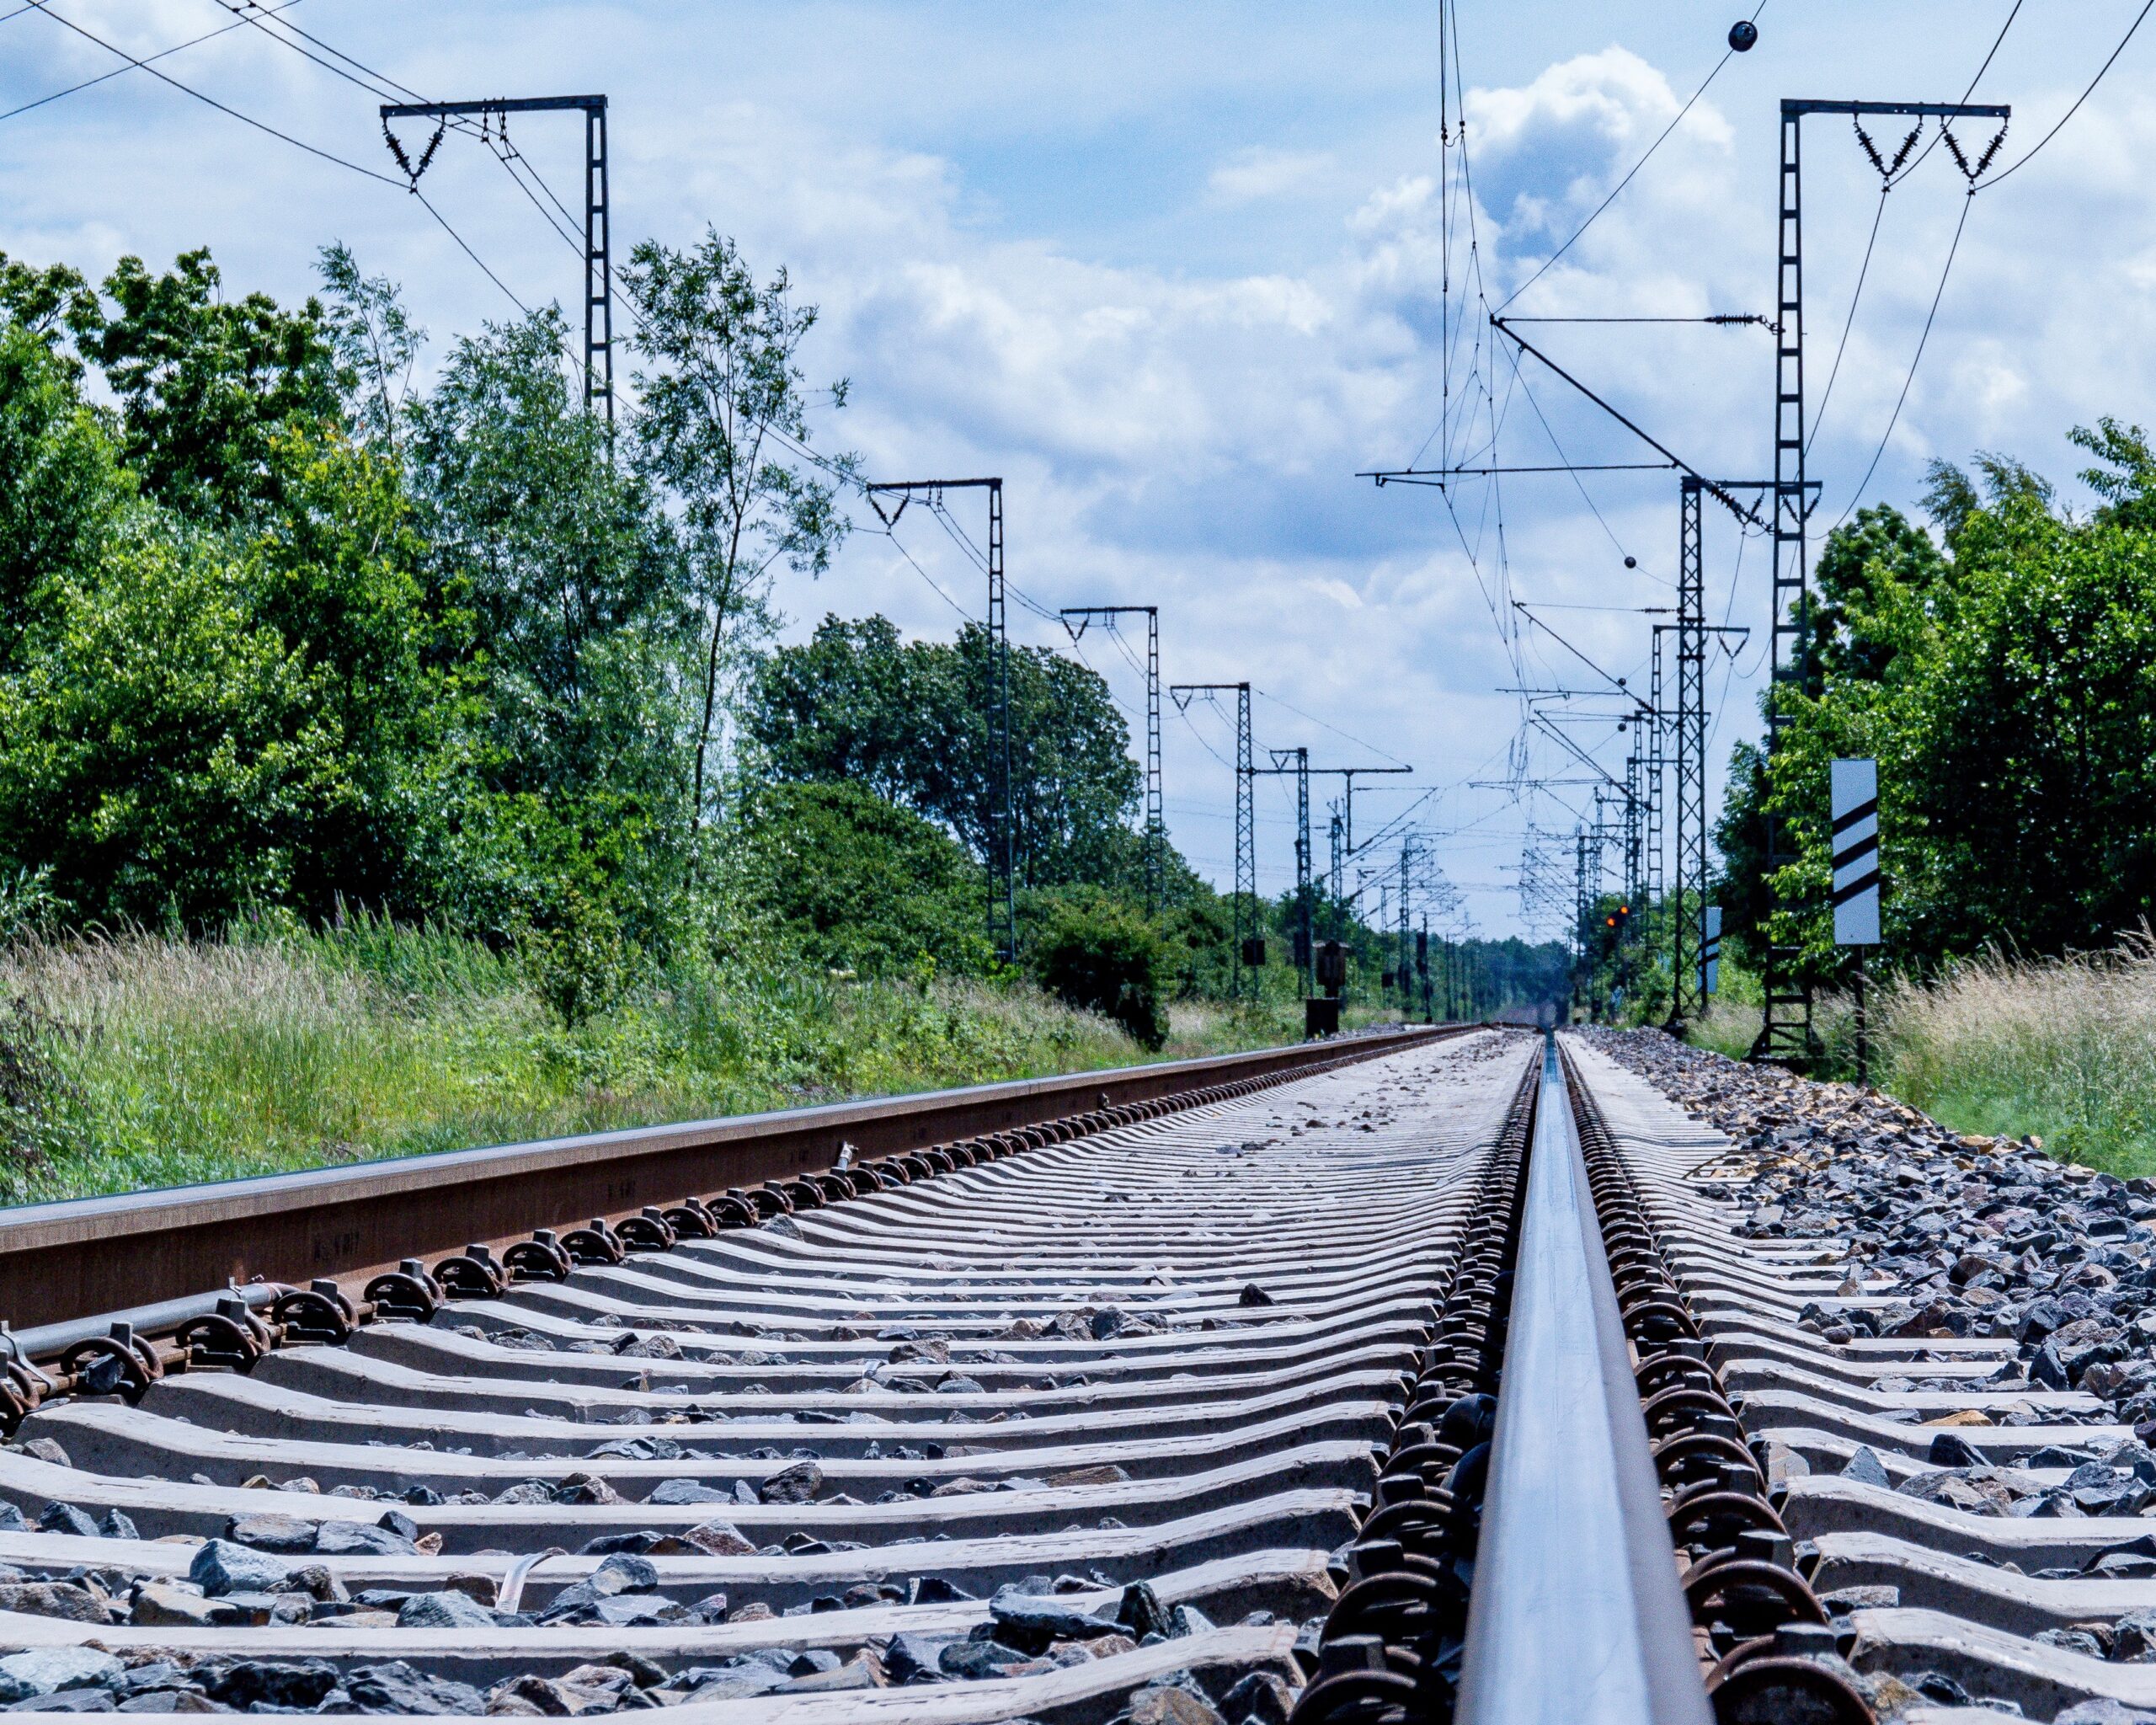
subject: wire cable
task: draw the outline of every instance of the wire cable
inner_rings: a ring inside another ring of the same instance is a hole
[[[240,28],[243,21],[236,21],[131,62],[0,113],[0,120],[10,119],[117,77],[133,69],[147,69],[151,61],[161,60]],[[30,0],[13,12],[0,15],[0,23],[30,12],[43,12],[43,0]],[[281,0],[278,11],[300,3],[300,0]],[[67,22],[56,14],[46,13],[56,22]]]
[[[403,190],[402,182],[304,141],[232,107],[179,79],[51,9],[50,0],[29,0],[29,3],[43,14],[175,89],[253,128],[327,162],[393,188]]]
[[[1282,698],[1253,685],[1252,692],[1327,730],[1397,765],[1406,765],[1398,756],[1306,712]]]
[[[964,621],[973,621],[971,614],[938,583],[929,574],[898,538],[894,530],[887,525],[873,528],[862,526],[857,523],[857,530],[878,534],[889,539],[893,547],[921,579]]]
[[[2148,0],[2116,48],[2064,115],[2027,152],[1986,182],[1986,190],[1996,186],[2038,154],[2065,127],[2110,71],[2153,9],[2156,9],[2156,0]]]
[[[1857,506],[1876,470],[1904,407],[1927,344],[1974,200],[1973,191],[1964,198],[1962,210],[1931,305],[1893,412],[1864,476],[1831,531],[1839,528]],[[2156,0],[2149,0],[2150,6],[2156,6]]]
[[[1567,252],[1625,189],[1688,115],[1737,52],[1733,47],[1726,50],[1693,94],[1644,153],[1595,209],[1583,220],[1572,235],[1497,307],[1500,312],[1534,284]],[[1765,0],[1750,15],[1753,23],[1765,9]]]
[[[2022,8],[2025,0],[2015,0],[1991,46],[1960,98],[1961,104],[1967,104],[1978,83],[1993,61]],[[1906,179],[1916,170],[1943,139],[1945,129],[1942,124],[1916,157],[1887,181],[1888,189]]]
[[[1804,442],[1804,453],[1808,456],[1831,398],[1846,350],[1881,224],[1889,185],[1883,185],[1830,373]]]

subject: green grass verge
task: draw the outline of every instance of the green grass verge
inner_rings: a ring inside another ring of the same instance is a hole
[[[1881,1089],[1913,1104],[1956,1132],[1984,1136],[2034,1137],[2050,1154],[2130,1178],[2156,1174],[2156,946],[2145,933],[2127,937],[2112,952],[2031,961],[1988,954],[1961,964],[1929,983],[1898,980],[1875,993],[1873,1079]],[[1691,1030],[1690,1041],[1743,1059],[1759,1022],[1757,1002],[1726,996]],[[1854,1022],[1848,998],[1834,995],[1815,1002],[1814,1018],[1828,1056],[1815,1076],[1848,1080],[1854,1072]]]
[[[1177,1005],[1167,1046],[1150,1055],[1110,1021],[1065,1007],[1027,985],[927,978],[868,982],[751,964],[679,965],[574,1029],[563,1028],[529,986],[515,960],[465,939],[423,930],[366,926],[205,943],[152,935],[23,943],[0,959],[0,997],[17,1003],[0,1025],[0,1202],[17,1203],[133,1190],[488,1144],[1239,1050],[1299,1038],[1298,1003]]]

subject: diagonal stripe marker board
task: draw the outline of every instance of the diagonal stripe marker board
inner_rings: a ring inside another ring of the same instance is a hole
[[[1866,947],[1881,944],[1877,779],[1876,759],[1834,760],[1830,765],[1834,943],[1838,945]]]

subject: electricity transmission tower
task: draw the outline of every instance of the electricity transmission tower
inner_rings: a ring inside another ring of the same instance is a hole
[[[1112,630],[1120,615],[1144,615],[1147,621],[1146,702],[1146,744],[1145,789],[1145,862],[1149,909],[1156,918],[1162,913],[1165,888],[1165,829],[1162,802],[1161,686],[1158,609],[1153,606],[1114,605],[1062,607],[1060,614],[1075,644],[1092,620],[1103,617]]]
[[[478,116],[484,130],[498,126],[505,142],[508,114],[580,110],[585,117],[584,343],[584,404],[588,411],[600,402],[610,431],[615,420],[610,210],[607,147],[607,99],[604,94],[437,103],[421,102],[381,106],[380,116],[389,148],[415,190],[450,120]],[[414,165],[389,125],[399,118],[428,118],[436,121],[436,132]]]
[[[1785,99],[1780,104],[1780,158],[1778,184],[1778,277],[1770,631],[1767,754],[1770,765],[1795,715],[1785,697],[1801,689],[1809,659],[1812,620],[1808,585],[1808,523],[1817,488],[1807,482],[1805,397],[1801,169],[1801,120],[1812,114],[1850,117],[1862,146],[1890,186],[1928,119],[1938,120],[1943,132],[1955,118],[1995,118],[2004,129],[2011,110],[2007,105]],[[1750,1051],[1753,1060],[1807,1063],[1819,1053],[1809,984],[1798,973],[1799,949],[1774,944],[1767,940],[1762,1026]],[[1861,128],[1865,115],[1913,118],[1917,123],[1889,167]],[[1797,859],[1786,845],[1782,823],[1767,813],[1764,863],[1769,877]],[[1972,187],[1999,147],[1997,139],[1972,168],[1947,131],[1949,145]],[[1784,908],[1769,886],[1770,910]]]
[[[1348,916],[1344,894],[1344,824],[1337,801],[1331,804],[1329,821],[1331,922],[1331,938],[1341,939],[1346,937]]]
[[[989,731],[991,780],[987,857],[990,878],[989,932],[992,948],[1006,964],[1015,962],[1018,946],[1014,884],[1016,839],[1011,734],[1010,654],[1006,611],[1004,513],[1001,477],[876,483],[863,487],[866,495],[887,528],[894,526],[915,494],[926,494],[932,508],[940,505],[942,492],[955,489],[985,489],[988,497],[989,522],[985,563],[988,585],[987,623],[990,646]],[[897,498],[897,506],[887,515],[880,500],[885,495]]]
[[[1271,776],[1293,775],[1296,781],[1297,813],[1295,849],[1296,868],[1294,961],[1303,973],[1305,996],[1315,993],[1312,890],[1312,868],[1309,783],[1311,774],[1306,745],[1267,750],[1273,764],[1269,769],[1252,769],[1253,773]]]
[[[1172,685],[1168,692],[1181,711],[1187,712],[1190,699],[1201,694],[1209,699],[1232,691],[1237,697],[1235,773],[1235,822],[1233,993],[1239,997],[1245,991],[1246,969],[1251,969],[1249,943],[1256,938],[1257,889],[1255,874],[1254,775],[1250,682]],[[1255,993],[1255,976],[1250,979],[1251,991]]]
[[[1700,936],[1695,919],[1703,913],[1709,889],[1705,749],[1709,714],[1705,706],[1705,670],[1710,638],[1742,641],[1751,631],[1743,626],[1708,625],[1705,613],[1704,534],[1701,483],[1688,474],[1681,479],[1678,622],[1655,626],[1653,668],[1656,692],[1652,703],[1662,715],[1654,751],[1658,762],[1673,767],[1673,864],[1663,901],[1670,923],[1673,992],[1667,1028],[1678,1032],[1705,1007],[1697,959]],[[1670,708],[1663,702],[1663,636],[1674,635],[1675,702]],[[1665,756],[1661,735],[1665,730],[1674,745]],[[1748,489],[1737,482],[1725,482],[1724,489]]]

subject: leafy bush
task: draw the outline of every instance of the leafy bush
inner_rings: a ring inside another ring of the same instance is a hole
[[[728,891],[740,913],[760,924],[782,946],[822,968],[869,976],[895,975],[926,959],[946,973],[977,974],[986,969],[991,955],[985,932],[985,897],[982,873],[953,840],[926,820],[854,785],[796,782],[762,786],[748,795],[724,841]]]
[[[1157,1050],[1166,1040],[1168,1025],[1161,999],[1169,958],[1159,932],[1134,909],[1102,892],[1081,889],[1045,900],[1037,931],[1032,935],[1027,955],[1030,967],[1043,987],[1071,1006],[1114,1018],[1144,1047]]]

